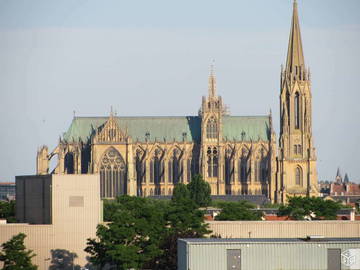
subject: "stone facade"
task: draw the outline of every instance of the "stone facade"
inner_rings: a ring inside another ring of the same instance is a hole
[[[213,195],[244,195],[264,194],[273,201],[280,202],[286,200],[286,195],[318,195],[315,151],[312,135],[311,88],[310,73],[304,63],[296,1],[294,7],[286,67],[281,72],[280,114],[281,128],[278,148],[276,141],[276,135],[273,129],[272,115],[245,117],[228,115],[221,98],[216,92],[216,78],[212,68],[208,83],[208,95],[202,99],[202,104],[198,116],[170,117],[119,117],[111,113],[109,117],[75,117],[69,129],[61,139],[55,150],[49,154],[46,145],[38,151],[37,174],[70,174],[99,173],[101,181],[101,198],[112,198],[119,194],[125,194],[142,196],[163,195],[171,195],[174,187],[178,183],[188,183],[194,174],[201,174],[210,185]],[[58,164],[53,172],[49,172],[49,160],[57,154]]]

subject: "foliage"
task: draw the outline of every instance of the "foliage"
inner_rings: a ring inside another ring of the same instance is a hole
[[[8,223],[12,223],[16,222],[15,215],[15,201],[13,200],[8,202],[6,201],[0,201],[0,218],[2,219],[6,219]]]
[[[190,198],[190,193],[186,186],[182,184],[178,184],[174,189],[172,200],[168,202],[159,201],[137,197],[122,196],[111,202],[109,201],[105,203],[104,215],[110,223],[106,225],[99,225],[97,229],[97,235],[98,239],[88,239],[86,250],[90,255],[90,262],[101,267],[107,265],[115,266],[119,269],[176,269],[177,263],[177,239],[185,237],[202,237],[209,232],[206,226],[203,222],[203,213],[197,209],[196,205]]]
[[[157,259],[157,264],[151,269],[158,269],[165,270],[172,269],[177,270],[177,238],[200,238],[211,232],[207,228],[207,224],[203,224],[203,212],[199,210],[196,203],[191,199],[189,190],[185,184],[178,184],[174,189],[173,196],[165,215],[166,225],[165,236],[161,246],[161,248],[164,252],[162,256]]]
[[[312,219],[317,220],[332,220],[336,219],[337,212],[341,207],[341,203],[330,200],[325,200],[321,198],[317,197],[300,197],[297,196],[293,197],[288,197],[288,203],[280,207],[278,214],[280,216],[288,216],[296,220]]]
[[[190,199],[191,201],[190,192],[187,186],[187,185],[180,183],[176,185],[173,191],[173,195],[171,199],[172,202],[176,204],[181,204],[182,202],[186,203],[189,202]]]
[[[244,200],[242,200],[238,202],[221,202],[217,203],[218,207],[222,209],[221,213],[215,217],[215,220],[226,220],[230,221],[243,220],[261,220],[262,214],[258,212],[254,211],[255,206],[249,202]]]
[[[190,192],[190,196],[193,201],[200,207],[205,207],[210,205],[211,201],[211,190],[210,186],[208,182],[204,181],[201,175],[194,175],[196,176],[192,177],[191,181],[188,185],[188,188]]]
[[[138,197],[122,196],[117,198],[116,202],[113,202],[110,208],[113,213],[105,215],[112,220],[108,225],[99,225],[97,229],[97,235],[99,240],[93,239],[89,239],[85,251],[89,253],[91,262],[102,267],[107,264],[116,265],[118,269],[141,268],[144,264],[162,253],[159,247],[165,225],[164,218],[164,212],[162,203],[151,200]]]
[[[261,207],[266,208],[275,209],[279,209],[282,205],[283,204],[277,203],[266,203]]]
[[[0,261],[4,262],[3,270],[36,270],[38,267],[32,264],[31,259],[36,255],[30,250],[26,250],[24,243],[24,239],[26,238],[26,234],[20,233],[11,238],[10,240],[2,244],[2,252],[0,252]]]

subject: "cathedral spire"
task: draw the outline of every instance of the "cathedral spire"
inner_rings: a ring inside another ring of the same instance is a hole
[[[214,72],[214,60],[210,67],[210,73],[208,83],[208,87],[209,97],[215,97],[216,95],[216,78]]]
[[[289,40],[287,59],[286,66],[286,71],[290,73],[298,71],[297,70],[297,66],[299,69],[304,69],[305,65],[304,57],[303,52],[301,36],[299,21],[298,12],[298,5],[296,0],[294,0],[293,7],[293,12],[291,28]]]

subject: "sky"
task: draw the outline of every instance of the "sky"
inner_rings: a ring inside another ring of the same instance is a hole
[[[60,136],[67,130],[74,116],[108,116],[112,106],[119,116],[167,115],[196,115],[201,104],[201,97],[207,94],[207,81],[210,65],[214,59],[219,94],[230,109],[231,115],[267,115],[271,108],[276,131],[279,136],[279,88],[280,66],[285,63],[292,11],[292,0],[241,0],[227,1],[199,0],[195,1],[141,0],[126,1],[116,0],[95,1],[85,0],[0,0],[0,181],[14,181],[16,175],[34,174],[36,170],[36,155],[38,147],[44,144],[49,146],[50,151],[56,147]],[[350,180],[360,182],[360,107],[358,103],[360,99],[360,51],[360,0],[298,0],[300,21],[306,65],[310,67],[312,74],[313,130],[315,146],[317,150],[319,180],[334,180],[338,166],[343,174],[348,173]]]

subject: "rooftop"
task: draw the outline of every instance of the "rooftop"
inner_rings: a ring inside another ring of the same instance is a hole
[[[316,242],[360,242],[360,238],[314,238],[312,241],[307,238],[189,238],[187,239],[181,239],[177,240],[190,244],[200,244],[198,243],[207,244],[230,243],[237,243],[241,244],[246,243],[293,243]]]

